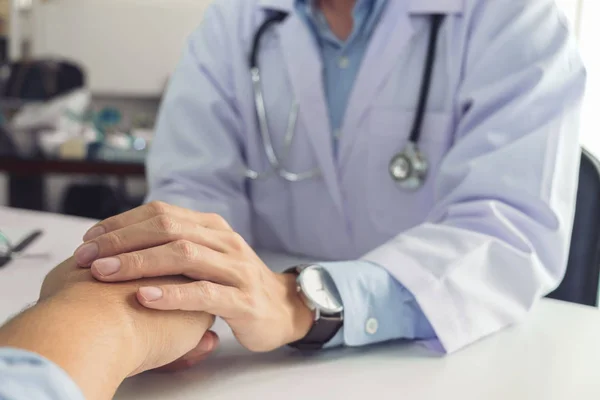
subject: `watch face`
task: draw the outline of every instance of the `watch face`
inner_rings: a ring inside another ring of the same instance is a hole
[[[299,278],[299,283],[304,295],[318,308],[323,312],[330,314],[338,313],[343,311],[341,299],[334,282],[327,271],[322,268],[317,266],[313,266],[306,269],[302,272]]]

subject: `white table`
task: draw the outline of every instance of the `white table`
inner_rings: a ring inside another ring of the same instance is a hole
[[[216,325],[223,343],[218,353],[198,368],[178,374],[149,374],[126,381],[116,399],[223,400],[254,399],[338,399],[359,400],[375,398],[384,399],[430,400],[437,399],[477,400],[600,399],[600,313],[595,309],[545,299],[536,308],[526,323],[487,339],[449,357],[439,357],[416,345],[396,343],[361,349],[349,349],[328,351],[312,357],[302,356],[286,349],[269,354],[255,355],[241,349],[223,324]],[[30,251],[51,251],[52,257],[46,261],[20,260],[0,271],[0,322],[35,300],[43,274],[72,253],[91,221],[0,208],[0,229],[43,228],[47,233]],[[266,256],[271,265],[293,264],[295,260],[280,257]]]

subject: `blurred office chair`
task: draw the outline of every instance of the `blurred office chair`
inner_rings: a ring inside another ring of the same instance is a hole
[[[5,115],[11,115],[21,107],[29,103],[48,101],[79,88],[85,87],[86,81],[86,76],[84,68],[72,62],[46,59],[48,60],[34,60],[20,61],[0,64],[0,111]],[[9,204],[23,208],[34,210],[46,210],[44,181],[42,175],[23,175],[13,172],[9,176]],[[38,131],[12,133],[13,143],[17,145],[17,152],[19,157],[31,159],[43,159],[44,155],[39,145]],[[7,141],[0,136],[0,145]]]
[[[86,75],[83,67],[71,62],[66,61],[48,60],[36,60],[32,61],[23,61],[13,62],[5,66],[7,69],[7,78],[0,93],[4,99],[18,99],[25,102],[30,101],[46,101],[65,94],[73,90],[86,86]]]
[[[600,271],[600,162],[592,155],[584,149],[582,154],[575,217],[568,265],[565,277],[560,286],[548,296],[555,299],[591,306],[597,306],[598,302]]]

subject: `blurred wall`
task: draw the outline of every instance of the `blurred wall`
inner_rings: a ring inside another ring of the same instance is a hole
[[[8,24],[10,12],[10,0],[0,0],[0,35],[4,36],[5,35],[7,34],[8,30]]]

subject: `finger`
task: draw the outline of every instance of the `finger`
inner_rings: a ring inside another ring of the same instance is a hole
[[[243,239],[232,231],[223,231],[205,227],[191,220],[167,215],[159,215],[135,224],[101,235],[94,239],[81,245],[75,252],[74,256],[80,266],[87,267],[95,260],[120,254],[162,245],[171,242],[185,239],[202,245],[218,251],[225,252],[232,248],[241,248]]]
[[[185,370],[193,367],[209,357],[219,346],[220,340],[217,334],[212,331],[207,331],[195,349],[194,349],[179,359],[171,363],[157,369],[154,371],[169,373]]]
[[[197,346],[191,351],[177,360],[162,367],[156,369],[155,371],[162,372],[176,372],[190,368],[196,365],[208,357],[217,348],[219,339],[217,335],[213,332],[209,331],[203,337]]]
[[[171,310],[194,311],[205,312],[225,319],[234,318],[246,314],[251,311],[246,301],[244,301],[244,294],[238,289],[206,281],[201,281],[180,285],[168,285],[157,287],[143,287],[137,290],[137,298],[140,304],[148,308],[159,310]]]
[[[239,287],[243,285],[248,268],[242,265],[237,259],[197,244],[187,241],[176,241],[165,245],[130,253],[121,254],[117,256],[98,260],[92,263],[91,270],[93,277],[102,282],[121,282],[153,277],[183,275],[195,280],[209,280],[220,284]]]
[[[116,216],[107,219],[95,225],[87,231],[83,238],[86,242],[106,233],[129,226],[160,215],[165,215],[193,221],[208,228],[219,230],[231,230],[230,225],[220,216],[216,214],[202,213],[160,202],[152,202]]]

